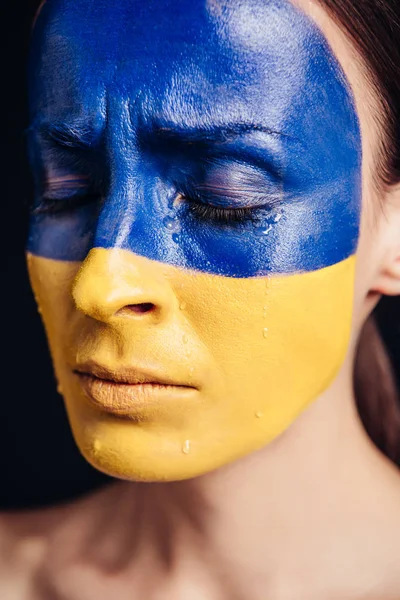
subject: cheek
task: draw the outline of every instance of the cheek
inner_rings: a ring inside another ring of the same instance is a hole
[[[226,419],[233,421],[232,429],[254,428],[254,415],[264,418],[264,441],[273,439],[287,427],[303,409],[330,385],[342,364],[348,348],[352,323],[355,268],[355,256],[330,267],[306,274],[258,279],[232,279],[200,275],[193,279],[190,285],[185,285],[185,299],[190,319],[197,333],[213,356],[221,371],[225,382],[225,397],[221,398],[220,410],[225,411]]]
[[[50,344],[50,348],[55,365],[61,362],[63,358],[67,325],[76,318],[76,309],[73,302],[71,292],[73,283],[81,265],[80,262],[55,261],[27,254],[28,271],[32,287],[45,327]]]

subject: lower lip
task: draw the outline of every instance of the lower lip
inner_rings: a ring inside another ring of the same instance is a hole
[[[182,400],[191,395],[197,390],[192,387],[165,385],[153,383],[131,384],[124,384],[101,379],[87,374],[78,374],[79,379],[85,394],[89,400],[103,411],[119,415],[124,415],[128,416],[138,412],[138,410],[157,406],[171,400]]]

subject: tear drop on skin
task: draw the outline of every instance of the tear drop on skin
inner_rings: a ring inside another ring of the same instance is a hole
[[[263,331],[263,337],[266,338],[268,337],[269,332],[268,328],[265,328]]]
[[[270,224],[266,226],[257,227],[255,230],[255,235],[258,237],[263,237],[267,236],[270,232],[272,228],[272,225]]]
[[[63,390],[61,385],[59,383],[57,386],[57,392],[59,395],[63,395]]]
[[[182,452],[186,455],[188,455],[190,451],[190,440],[186,440],[183,445],[182,448]]]
[[[181,227],[180,224],[179,220],[177,218],[167,217],[163,220],[164,227],[169,231],[172,232],[179,232]]]
[[[181,302],[179,307],[182,311],[186,309],[187,305],[186,302]]]
[[[94,450],[96,453],[100,451],[102,446],[101,442],[99,440],[95,440],[94,445]]]
[[[255,415],[257,419],[261,419],[264,415],[263,416],[263,412],[257,412]]]
[[[189,371],[190,376],[192,376],[194,373],[194,367],[191,367]]]
[[[180,241],[180,237],[178,233],[174,233],[172,236],[172,239],[174,243],[178,244]]]

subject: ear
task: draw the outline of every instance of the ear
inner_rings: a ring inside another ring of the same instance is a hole
[[[380,233],[383,237],[384,251],[382,255],[382,259],[372,291],[382,295],[393,296],[400,295],[400,184],[390,189],[385,199],[384,212],[384,224]]]
[[[379,289],[375,290],[384,295],[393,296],[400,295],[400,249],[397,254],[387,261],[387,264],[385,270],[381,275],[379,285]]]

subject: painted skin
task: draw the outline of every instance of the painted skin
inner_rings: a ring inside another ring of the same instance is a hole
[[[30,71],[31,124],[29,148],[37,188],[28,246],[30,276],[44,318],[54,362],[77,443],[86,458],[98,468],[118,477],[139,480],[176,480],[200,475],[260,448],[278,437],[333,381],[346,355],[351,325],[355,262],[359,230],[361,191],[361,137],[353,97],[342,70],[315,24],[287,1],[159,1],[155,3],[55,0],[46,3],[36,24]],[[165,383],[171,387],[145,385],[149,381]],[[130,385],[109,383],[110,378]]]

